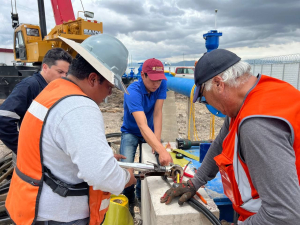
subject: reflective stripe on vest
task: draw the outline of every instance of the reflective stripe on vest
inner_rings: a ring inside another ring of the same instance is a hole
[[[234,154],[233,161],[234,175],[237,182],[239,191],[243,202],[243,205],[241,205],[242,208],[250,212],[257,213],[259,209],[261,206],[261,200],[260,198],[256,199],[253,199],[252,195],[252,191],[249,180],[248,179],[245,171],[239,159],[238,158],[238,138],[236,133],[235,135],[235,139]]]
[[[41,104],[37,102],[34,100],[33,100],[29,108],[28,107],[28,112],[29,112],[34,116],[39,119],[39,120],[44,121],[45,118],[48,111],[48,108],[47,108]]]
[[[107,208],[108,208],[108,207],[110,203],[110,198],[102,200],[101,204],[100,209],[99,211],[103,210]]]

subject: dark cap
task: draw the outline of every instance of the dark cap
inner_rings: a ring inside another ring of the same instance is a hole
[[[150,59],[149,59],[144,62],[142,67],[142,71],[148,75],[151,81],[152,80],[163,80],[161,79],[167,80],[164,73],[164,67],[161,61],[154,58]]]
[[[227,50],[223,49],[216,49],[214,50],[206,53],[199,59],[197,64],[195,68],[194,77],[195,83],[197,87],[194,94],[193,102],[196,102],[200,92],[201,86],[201,85],[215,76],[223,72],[241,60],[242,59],[235,54]]]

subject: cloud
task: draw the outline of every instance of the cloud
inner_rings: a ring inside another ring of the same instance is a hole
[[[95,20],[103,22],[103,29],[105,33],[116,36],[125,44],[129,51],[133,61],[142,61],[148,58],[153,57],[172,62],[180,61],[183,57],[187,60],[198,58],[206,51],[203,34],[210,30],[215,29],[215,9],[218,9],[216,27],[223,35],[220,39],[220,48],[232,49],[243,57],[258,58],[287,53],[287,54],[300,53],[297,47],[300,43],[299,36],[300,32],[299,28],[300,20],[299,14],[300,6],[300,0],[291,0],[287,2],[280,0],[254,0],[250,1],[228,0],[141,0],[84,0],[83,3],[84,9],[95,13]],[[11,7],[9,0],[4,0],[0,12],[0,20],[3,24],[0,28],[0,47],[12,48],[12,32],[10,15]],[[28,0],[24,2],[17,1],[20,22],[24,23],[39,24],[36,0]],[[44,0],[48,33],[55,25],[50,0]],[[71,0],[76,18],[77,12],[83,10],[80,0]]]

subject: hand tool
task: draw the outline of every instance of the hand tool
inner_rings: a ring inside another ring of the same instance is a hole
[[[191,148],[191,146],[199,146],[200,143],[204,143],[200,141],[192,141],[188,139],[186,139],[176,138],[176,146],[178,149],[182,149],[185,150]]]
[[[192,141],[188,139],[186,139],[176,138],[176,146],[178,149],[182,149],[185,150],[189,149],[193,146],[198,146],[202,143],[212,143],[208,141]]]
[[[182,178],[183,174],[183,170],[181,166],[175,164],[170,164],[170,166],[161,166],[157,164],[153,163],[146,164],[142,163],[132,163],[122,162],[118,162],[119,166],[123,168],[132,168],[136,171],[137,171],[141,172],[139,174],[135,174],[135,178],[143,180],[145,177],[152,176],[165,176],[169,177],[173,179],[176,179],[178,173]]]
[[[183,159],[184,156],[180,153],[177,153],[176,156],[177,159]]]

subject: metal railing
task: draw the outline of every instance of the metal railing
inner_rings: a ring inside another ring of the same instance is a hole
[[[260,59],[248,60],[244,60],[249,63],[250,63],[252,68],[251,71],[254,75],[259,73],[283,80],[289,83],[299,90],[300,90],[300,54],[295,54],[291,55],[286,55],[273,57],[269,57]]]

